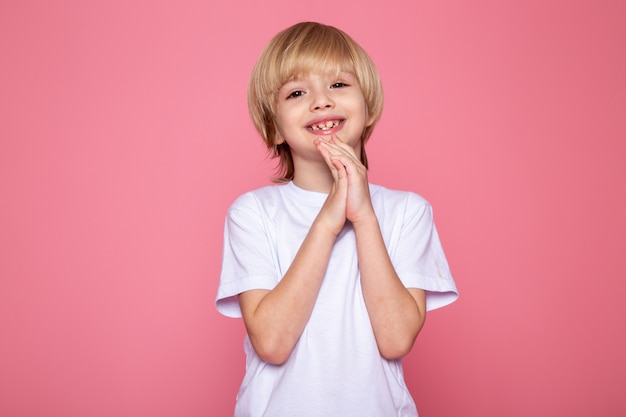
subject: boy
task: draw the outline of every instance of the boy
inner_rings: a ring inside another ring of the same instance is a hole
[[[235,416],[310,417],[349,417],[418,416],[403,378],[401,358],[409,352],[424,323],[426,311],[451,303],[458,296],[433,222],[431,206],[417,194],[391,190],[367,182],[367,161],[364,146],[382,112],[382,88],[376,68],[365,51],[344,32],[318,23],[306,22],[294,25],[275,36],[266,47],[253,70],[249,88],[249,109],[254,123],[269,149],[279,158],[279,185],[265,187],[242,195],[230,207],[226,221],[222,270],[216,308],[226,316],[243,317],[247,332],[244,343],[247,370],[237,398]]]

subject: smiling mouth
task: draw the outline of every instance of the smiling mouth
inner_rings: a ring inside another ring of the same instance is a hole
[[[313,131],[326,131],[336,127],[340,125],[342,121],[340,120],[335,120],[333,121],[328,121],[320,123],[318,123],[308,126],[308,130],[309,129]]]

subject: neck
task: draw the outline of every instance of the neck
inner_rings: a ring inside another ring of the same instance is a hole
[[[294,166],[294,176],[293,183],[300,188],[310,191],[329,193],[332,187],[334,180],[328,166],[322,162],[323,163],[309,164],[298,164]]]

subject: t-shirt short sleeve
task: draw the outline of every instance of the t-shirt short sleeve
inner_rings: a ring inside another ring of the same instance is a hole
[[[390,255],[396,271],[404,285],[408,288],[418,288],[426,290],[426,298],[427,310],[431,310],[448,305],[458,298],[458,292],[450,271],[433,218],[432,206],[417,194],[408,193],[403,219],[398,241]]]
[[[281,277],[276,277],[275,252],[268,237],[267,225],[265,224],[261,215],[259,206],[254,196],[250,194],[245,194],[236,200],[230,208],[226,217],[224,228],[224,243],[220,281],[216,301],[216,308],[222,314],[229,317],[242,317],[238,301],[238,294],[249,290],[258,289],[272,290]]]

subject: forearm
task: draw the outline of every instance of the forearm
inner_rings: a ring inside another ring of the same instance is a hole
[[[417,336],[423,325],[425,318],[425,296],[422,290],[408,290],[400,280],[390,260],[375,214],[371,215],[355,224],[354,223],[363,295],[379,350],[382,356],[388,359],[396,359],[405,355],[410,351]]]
[[[266,361],[279,364],[286,360],[300,337],[309,319],[317,298],[336,236],[329,232],[316,221],[310,229],[287,272],[274,289],[268,292],[254,292],[240,294],[240,302],[248,334],[256,352]]]

